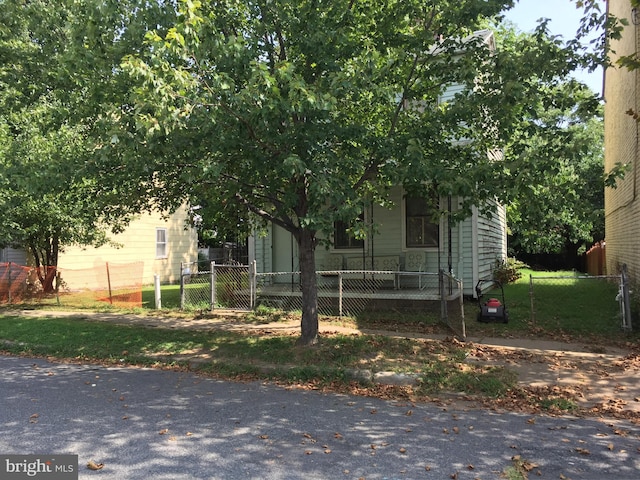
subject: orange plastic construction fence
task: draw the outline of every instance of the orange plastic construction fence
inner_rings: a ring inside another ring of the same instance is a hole
[[[0,303],[22,302],[26,298],[34,291],[36,278],[35,273],[35,269],[17,264],[12,262],[7,263],[0,263]]]
[[[25,266],[14,263],[0,263],[0,303],[19,303],[29,300],[43,298],[43,290],[39,277],[51,280],[56,277],[52,284],[55,288],[55,293],[63,303],[73,305],[78,304],[85,305],[99,302],[121,307],[142,307],[142,285],[144,262],[118,263],[105,262],[91,268],[81,269],[68,269],[52,267],[43,267],[42,275],[38,275],[37,268]]]
[[[60,291],[67,295],[74,295],[90,293],[94,301],[121,307],[142,307],[142,286],[144,262],[120,263],[106,262],[92,268],[82,269],[59,269],[59,277],[61,286]]]

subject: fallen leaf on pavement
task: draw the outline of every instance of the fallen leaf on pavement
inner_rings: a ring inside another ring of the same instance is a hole
[[[91,470],[99,470],[103,468],[104,467],[104,463],[97,463],[92,460],[90,460],[87,464],[87,468]]]

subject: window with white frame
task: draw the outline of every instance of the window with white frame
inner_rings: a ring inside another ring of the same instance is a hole
[[[438,205],[437,199],[434,195],[431,199],[414,196],[407,196],[405,199],[405,216],[406,248],[419,248],[438,247],[439,243],[439,222],[434,219],[434,210]]]
[[[167,228],[156,228],[156,258],[166,258],[168,253],[167,242]]]

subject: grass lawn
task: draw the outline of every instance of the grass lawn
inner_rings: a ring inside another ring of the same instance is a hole
[[[509,324],[492,323],[486,324],[477,322],[476,318],[479,311],[478,303],[469,301],[465,306],[465,318],[468,335],[538,335],[542,334],[593,337],[603,340],[622,340],[627,337],[621,330],[621,320],[619,306],[616,300],[619,285],[613,280],[576,278],[575,272],[542,272],[523,269],[521,278],[513,284],[504,285],[504,295],[509,317]],[[500,289],[495,289],[483,295],[483,302],[492,296],[502,300]],[[531,275],[533,279],[533,316],[532,313],[532,294]]]
[[[418,398],[444,392],[461,392],[496,398],[514,391],[516,379],[514,374],[502,367],[470,364],[464,360],[473,353],[474,344],[413,338],[398,338],[386,335],[328,335],[314,348],[298,348],[295,335],[218,331],[200,331],[138,327],[91,321],[80,311],[64,318],[23,317],[13,309],[0,309],[0,351],[20,355],[47,356],[115,365],[148,365],[194,369],[200,372],[230,378],[256,379],[261,378],[350,392]],[[543,276],[549,273],[524,271],[520,280],[505,287],[505,297],[510,316],[508,324],[484,324],[476,321],[478,302],[466,301],[465,311],[468,336],[560,336],[566,340],[567,335],[593,339],[600,343],[637,339],[637,335],[625,336],[620,331],[615,298],[618,286],[604,282],[571,278],[534,281],[535,319],[531,319],[531,303],[529,275]],[[325,319],[345,325],[414,333],[451,332],[439,320],[437,314],[396,312],[362,314],[355,318]],[[371,372],[388,371],[410,374],[418,380],[413,387],[396,387],[393,394],[355,376],[352,372],[365,370]],[[162,315],[197,316],[197,312],[178,312],[181,288],[172,285],[162,287]],[[264,323],[300,317],[298,313],[285,313],[268,308],[240,315],[243,322]],[[122,310],[105,303],[100,306],[102,311],[156,315],[153,287],[143,289],[143,308]],[[70,309],[70,304],[58,305],[54,302],[36,304],[37,308]],[[195,357],[207,358],[207,362],[195,363],[189,360]],[[495,291],[483,297],[502,296]]]
[[[450,390],[494,396],[501,395],[515,384],[515,376],[503,368],[465,365],[464,360],[468,354],[468,347],[458,342],[443,342],[430,340],[397,338],[380,335],[333,335],[324,337],[318,346],[303,349],[296,345],[296,335],[255,335],[224,331],[193,331],[129,326],[88,320],[80,314],[71,317],[53,318],[24,317],[7,310],[0,313],[0,351],[22,355],[45,356],[120,365],[132,364],[182,367],[227,377],[266,378],[292,382],[311,382],[317,385],[349,386],[353,384],[352,371],[391,371],[415,375],[419,380],[414,395],[428,395]],[[200,365],[189,364],[186,359],[205,354],[207,362]],[[364,388],[369,384],[365,380],[360,388]]]

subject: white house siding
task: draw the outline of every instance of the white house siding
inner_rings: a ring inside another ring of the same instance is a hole
[[[443,93],[438,97],[438,103],[450,102],[453,101],[456,94],[465,90],[465,86],[461,85],[451,85],[446,87]]]
[[[506,209],[502,206],[492,202],[496,209],[491,219],[476,212],[474,216],[477,220],[477,253],[476,257],[477,279],[491,279],[496,262],[506,260],[507,250]]]
[[[405,265],[405,257],[408,251],[417,250],[426,252],[426,271],[437,272],[438,266],[438,248],[418,249],[407,249],[404,245],[404,220],[403,191],[399,186],[390,191],[390,200],[397,206],[392,210],[375,205],[372,212],[370,206],[365,213],[366,221],[374,225],[373,235],[366,239],[364,243],[364,249],[335,249],[331,246],[328,250],[323,246],[318,247],[316,254],[316,263],[319,270],[324,269],[330,263],[328,259],[333,256],[340,255],[344,258],[359,257],[365,256],[366,258],[388,256],[397,256],[401,270]]]
[[[197,232],[191,228],[185,228],[187,216],[186,208],[181,208],[167,220],[163,220],[160,214],[143,214],[131,223],[123,233],[113,236],[112,240],[120,244],[120,248],[108,245],[97,248],[66,247],[64,252],[60,254],[58,264],[64,276],[64,269],[79,270],[90,268],[102,269],[107,262],[115,268],[121,264],[131,264],[142,261],[142,284],[153,284],[155,274],[159,275],[162,283],[179,283],[181,262],[197,262]],[[156,232],[158,228],[166,229],[166,257],[156,258]],[[86,287],[93,288],[89,282]]]
[[[457,265],[454,262],[454,275],[461,280],[462,280],[465,294],[471,295],[475,286],[477,273],[476,270],[476,264],[477,254],[474,248],[476,231],[477,218],[473,215],[460,223],[456,230],[460,239],[461,249],[459,253]]]
[[[404,213],[402,188],[398,187],[392,190],[391,197],[396,207],[391,210],[375,206],[372,215],[370,210],[366,212],[366,220],[374,223],[376,230],[374,235],[366,240],[364,249],[342,249],[326,248],[321,244],[316,251],[316,270],[330,270],[338,268],[332,260],[343,258],[344,263],[340,268],[346,267],[346,258],[378,257],[389,256],[398,257],[400,269],[405,271],[405,260],[408,253],[417,250],[425,251],[426,263],[424,271],[435,273],[441,268],[448,272],[451,259],[451,269],[456,277],[463,281],[465,295],[473,295],[478,278],[491,278],[496,259],[506,259],[506,226],[505,209],[499,205],[492,219],[479,215],[476,209],[473,215],[456,225],[451,226],[451,245],[449,245],[449,228],[446,221],[442,222],[440,230],[440,247],[428,249],[407,249],[404,244]],[[297,248],[295,244],[291,247],[290,235],[278,227],[272,227],[266,237],[253,236],[253,246],[258,272],[289,272],[298,268]],[[457,209],[455,198],[451,207]],[[283,276],[283,281],[290,281]]]
[[[249,250],[254,252],[254,256],[250,256],[249,260],[251,261],[256,260],[256,269],[258,273],[273,272],[272,263],[272,237],[273,239],[272,231],[277,226],[271,225],[266,232],[257,232],[249,239],[250,248]]]

